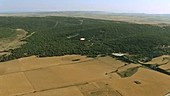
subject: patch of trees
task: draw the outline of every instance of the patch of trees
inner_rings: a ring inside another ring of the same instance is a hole
[[[0,28],[0,39],[4,38],[8,38],[11,37],[16,36],[16,34],[15,30],[9,28],[1,27]]]

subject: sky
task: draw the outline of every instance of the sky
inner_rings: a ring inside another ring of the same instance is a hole
[[[118,13],[139,13],[158,14],[170,14],[170,0],[0,0],[0,12],[26,12],[53,11],[102,11]]]

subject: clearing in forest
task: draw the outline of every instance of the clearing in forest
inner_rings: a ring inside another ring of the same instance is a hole
[[[23,29],[9,29],[11,30],[7,30],[11,32],[11,33],[6,35],[2,34],[7,37],[4,37],[0,38],[0,55],[9,55],[10,53],[10,51],[8,50],[19,48],[21,45],[27,43],[25,41],[21,41],[27,38],[33,34],[27,36],[28,32]]]

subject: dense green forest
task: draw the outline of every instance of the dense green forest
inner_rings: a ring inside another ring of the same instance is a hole
[[[1,27],[0,28],[0,39],[11,37],[16,36],[16,32],[14,32],[14,30],[9,28]]]
[[[170,27],[163,27],[141,24],[135,24],[123,22],[112,21],[100,20],[80,18],[62,17],[0,17],[0,38],[5,37],[11,34],[9,30],[18,28],[23,29],[28,32],[28,35],[34,32],[36,33],[25,40],[27,43],[16,49],[9,51],[13,53],[8,56],[3,55],[0,60],[3,61],[34,55],[41,57],[48,56],[57,56],[69,54],[77,54],[86,55],[92,57],[99,55],[108,55],[114,52],[119,52],[128,53],[133,56],[137,58],[141,58],[146,57],[152,58],[164,54],[170,54]],[[80,38],[85,38],[85,40],[81,42]]]

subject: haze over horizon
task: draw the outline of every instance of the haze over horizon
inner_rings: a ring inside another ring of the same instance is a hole
[[[107,12],[124,13],[138,13],[157,14],[170,14],[170,1],[168,0],[125,0],[104,0],[85,0],[87,1],[79,0],[50,0],[52,1],[46,0],[0,0],[0,13],[20,12],[34,12],[53,11],[103,11]]]

